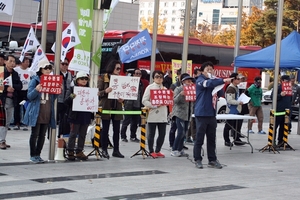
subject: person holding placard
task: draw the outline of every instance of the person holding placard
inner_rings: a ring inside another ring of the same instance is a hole
[[[187,101],[185,97],[186,97],[186,94],[183,87],[192,85],[193,83],[194,78],[192,78],[189,74],[185,73],[183,73],[180,77],[182,84],[181,86],[175,88],[174,93],[174,104],[172,112],[174,117],[176,117],[177,135],[175,139],[174,143],[172,147],[171,156],[178,157],[184,157],[189,155],[183,151],[184,141],[185,135],[188,129],[189,123],[191,116],[193,108],[193,104],[191,101]]]
[[[68,160],[74,161],[77,157],[78,160],[86,160],[89,158],[83,152],[87,130],[88,127],[91,121],[94,117],[92,112],[82,111],[73,111],[72,108],[73,101],[76,97],[76,94],[74,94],[74,86],[72,86],[67,90],[66,95],[66,99],[64,100],[64,104],[67,105],[69,109],[68,114],[68,122],[70,122],[70,133],[68,142],[67,147],[67,155]],[[75,83],[73,84],[77,87],[89,87],[88,85],[89,79],[89,75],[84,72],[79,71],[76,75]],[[75,148],[75,144],[77,135],[78,135],[77,145],[76,150]],[[76,155],[75,156],[74,152],[74,148],[76,153]]]
[[[99,96],[100,100],[99,105],[104,110],[122,111],[122,107],[123,99],[108,99],[108,93],[113,91],[109,84],[111,75],[120,75],[121,67],[121,62],[116,60],[112,60],[106,69],[106,73],[100,78],[98,82]],[[123,114],[105,114],[101,113],[102,125],[102,129],[100,135],[101,140],[101,147],[104,153],[104,157],[109,158],[109,155],[107,151],[108,143],[109,139],[108,136],[110,124],[112,120],[113,132],[113,143],[114,147],[112,155],[113,157],[124,158],[124,155],[121,154],[119,150],[120,130],[120,122],[123,118]]]
[[[162,71],[155,71],[152,73],[152,77],[154,81],[154,82],[147,87],[145,91],[142,99],[142,103],[145,107],[149,108],[149,112],[147,120],[147,136],[148,146],[150,154],[153,158],[163,158],[166,156],[160,152],[162,146],[164,142],[166,131],[166,126],[168,121],[167,118],[168,113],[166,105],[153,105],[150,96],[150,90],[156,89],[166,89],[163,85],[163,77],[164,75]],[[158,129],[158,137],[156,141],[156,145],[155,152],[153,147],[154,145],[154,140],[156,129],[157,127]]]
[[[53,70],[53,66],[46,60],[41,60],[38,65],[39,66],[39,70],[29,83],[28,88],[27,97],[29,101],[25,114],[23,121],[24,125],[31,126],[31,133],[29,141],[30,149],[30,161],[34,163],[44,163],[44,160],[40,157],[42,149],[44,144],[46,132],[49,126],[53,129],[57,128],[56,127],[54,107],[54,102],[57,96],[57,95],[45,93],[41,92],[43,88],[41,84],[40,85],[42,75],[50,75],[51,71]]]

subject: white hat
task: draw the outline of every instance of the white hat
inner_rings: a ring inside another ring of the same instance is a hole
[[[89,75],[86,73],[82,71],[78,71],[80,72],[77,72],[76,76],[76,80],[79,78],[85,77],[89,78]]]
[[[44,59],[40,61],[39,60],[38,66],[38,70],[41,68],[45,68],[45,67],[50,65],[50,66],[54,67],[53,66],[48,60]]]

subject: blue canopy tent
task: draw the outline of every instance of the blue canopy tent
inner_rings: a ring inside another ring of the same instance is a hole
[[[274,68],[275,66],[275,56],[276,46],[274,43],[273,45],[251,53],[235,57],[235,66],[238,67],[261,68]],[[280,66],[281,70],[283,68],[288,69],[295,68],[299,68],[300,66],[300,34],[295,31],[291,33],[285,38],[281,41]]]

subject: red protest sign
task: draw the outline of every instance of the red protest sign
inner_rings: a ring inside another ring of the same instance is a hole
[[[55,94],[61,94],[62,90],[61,85],[62,87],[62,81],[63,79],[61,75],[42,75],[40,84],[42,85],[42,90],[40,91],[44,93]]]
[[[196,99],[196,91],[195,84],[191,84],[193,85],[187,85],[183,86],[184,96],[185,94],[185,100],[188,101],[195,101]]]
[[[286,92],[286,96],[292,96],[292,87],[291,82],[282,82],[282,91],[285,92]]]
[[[151,91],[150,89],[150,94],[151,104],[154,105],[173,105],[173,91],[164,89],[152,89]]]

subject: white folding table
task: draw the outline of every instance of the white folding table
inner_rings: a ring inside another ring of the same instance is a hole
[[[253,116],[245,115],[229,114],[217,114],[216,117],[217,120],[243,120],[247,119],[245,120],[250,120],[257,119],[257,117]],[[241,133],[239,133],[243,136],[247,138],[247,140],[246,144],[249,144],[251,148],[251,153],[253,153],[253,147],[250,142],[249,137],[249,130],[247,130],[247,136]],[[229,126],[233,129],[234,129],[235,134],[237,134],[236,128],[231,126],[229,123]],[[231,145],[230,147],[230,151],[231,149],[233,145]],[[225,122],[226,124],[226,121]]]

